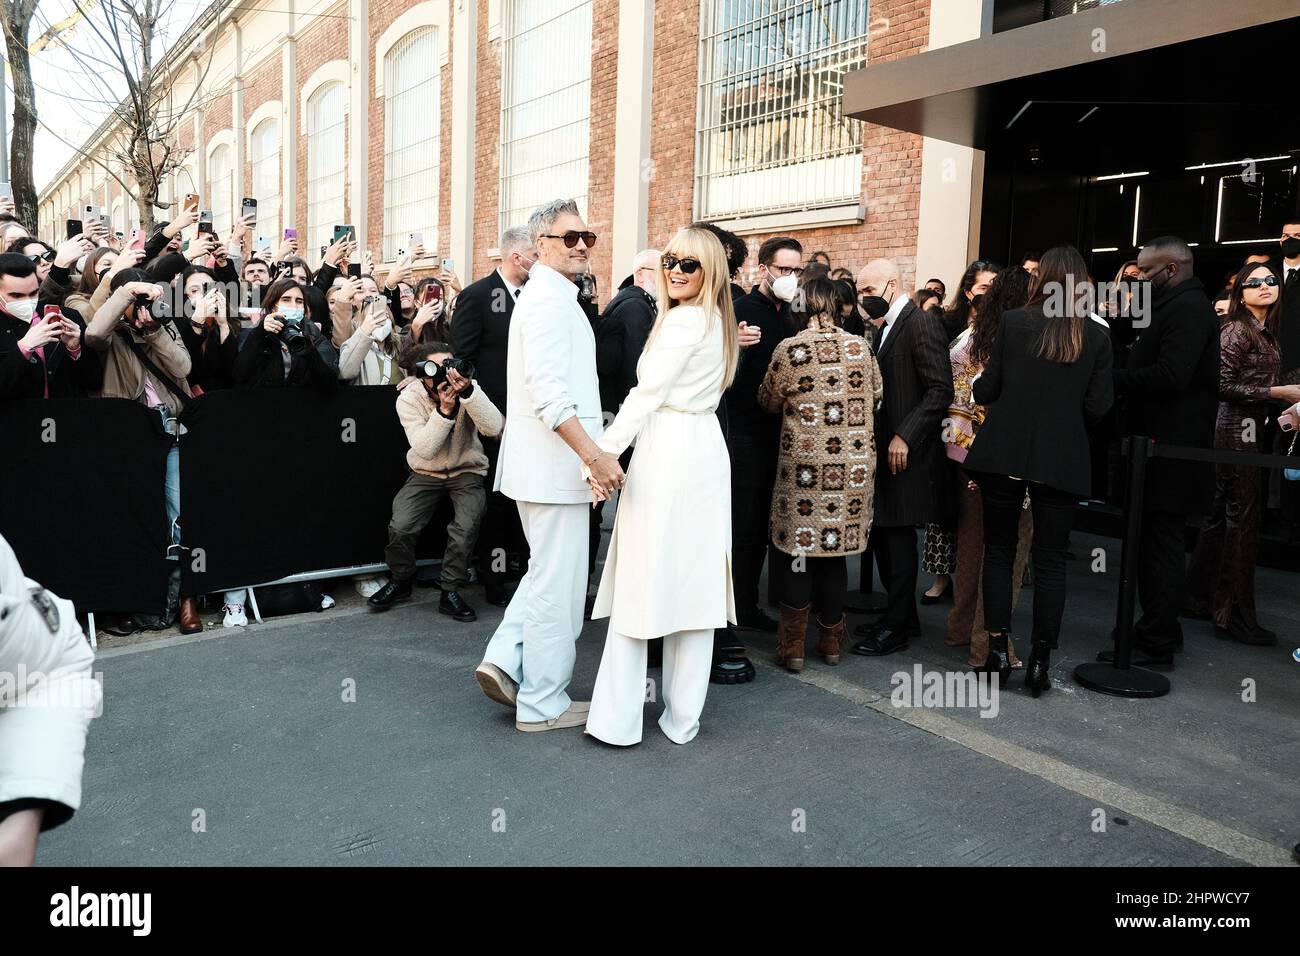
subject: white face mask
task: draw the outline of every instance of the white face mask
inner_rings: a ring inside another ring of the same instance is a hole
[[[771,283],[771,289],[774,296],[781,301],[790,302],[794,299],[798,288],[798,277],[792,274],[788,274],[774,279]]]
[[[391,321],[385,321],[384,323],[375,328],[370,337],[377,342],[382,342],[389,336],[392,330],[392,325]]]
[[[30,324],[34,316],[37,305],[37,299],[28,299],[12,300],[5,304],[5,309],[14,317]]]

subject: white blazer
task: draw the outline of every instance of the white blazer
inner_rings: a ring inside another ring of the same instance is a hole
[[[597,376],[594,335],[588,319],[577,302],[578,287],[572,280],[537,261],[515,304],[509,327],[507,361],[507,407],[494,488],[517,501],[558,504],[585,504],[591,501],[590,487],[582,477],[580,460],[554,429],[575,414],[593,441],[602,435],[602,417]]]

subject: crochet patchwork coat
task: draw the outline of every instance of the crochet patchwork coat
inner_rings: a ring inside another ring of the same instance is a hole
[[[876,460],[873,412],[883,393],[882,378],[874,355],[865,338],[843,331],[826,316],[813,317],[807,329],[778,344],[757,396],[763,409],[783,415],[777,476],[770,513],[770,538],[782,553],[812,557],[830,557],[863,553],[872,521]]]

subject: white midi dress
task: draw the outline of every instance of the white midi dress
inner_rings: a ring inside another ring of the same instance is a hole
[[[679,305],[670,310],[637,364],[638,382],[597,444],[617,456],[635,440],[636,448],[618,504],[612,535],[592,615],[593,619],[610,617],[613,631],[644,641],[681,631],[723,627],[736,621],[731,573],[730,459],[715,411],[721,399],[725,369],[724,337],[719,316],[696,305]]]

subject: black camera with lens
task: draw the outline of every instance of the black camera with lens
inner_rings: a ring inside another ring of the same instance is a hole
[[[441,364],[430,361],[423,362],[420,369],[424,375],[429,376],[433,379],[433,386],[435,390],[447,381],[449,370],[454,370],[461,376],[468,380],[473,378],[475,371],[473,363],[467,359],[452,357],[447,357]]]
[[[299,318],[286,318],[282,316],[282,327],[277,336],[293,355],[305,354],[311,346],[310,340],[303,330],[302,324],[303,320]]]
[[[151,318],[160,325],[167,325],[172,323],[174,315],[172,306],[165,294],[154,300],[146,295],[136,295],[135,300],[136,309],[142,309],[148,312]]]

